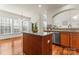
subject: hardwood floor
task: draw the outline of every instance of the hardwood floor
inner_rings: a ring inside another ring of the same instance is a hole
[[[73,50],[69,50],[68,48],[64,48],[56,45],[52,45],[52,55],[79,55],[79,51]]]

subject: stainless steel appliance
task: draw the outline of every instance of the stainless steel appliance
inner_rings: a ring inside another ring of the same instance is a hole
[[[59,44],[60,44],[60,32],[53,32],[53,34],[52,43]]]

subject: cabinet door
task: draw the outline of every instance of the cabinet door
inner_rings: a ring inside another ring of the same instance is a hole
[[[34,55],[38,55],[43,54],[41,52],[42,48],[42,44],[41,46],[42,42],[42,37],[37,35],[28,34],[24,34],[23,45],[23,51],[25,54]]]
[[[52,35],[53,34],[49,35],[48,43],[49,47],[49,52],[48,52],[50,56],[52,53]]]
[[[7,39],[5,40],[1,40],[0,43],[0,55],[12,55],[12,41]]]
[[[60,44],[63,46],[69,47],[69,32],[60,32]]]
[[[42,54],[45,55],[51,55],[52,53],[52,35],[46,35],[48,36],[43,36],[42,39]]]
[[[77,32],[72,32],[74,33],[70,33],[71,39],[71,47],[74,48],[78,48],[79,50],[79,33]]]
[[[43,52],[41,52],[42,48],[41,43],[42,45],[42,37],[40,36],[33,35],[32,38],[32,48],[31,46],[32,50],[32,55],[39,55]]]
[[[32,44],[33,46],[32,41],[32,36],[28,34],[24,34],[23,41],[23,50],[24,54],[31,55],[32,53]]]
[[[23,54],[23,41],[22,37],[16,37],[15,39],[14,37],[13,44],[13,54],[15,55],[19,55]]]

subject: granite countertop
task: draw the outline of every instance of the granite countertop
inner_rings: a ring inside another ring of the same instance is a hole
[[[10,34],[0,35],[0,40],[5,39],[11,38],[14,37],[18,37],[24,35],[22,33],[19,33],[15,34]]]
[[[19,33],[15,34],[17,33],[13,34],[10,34],[0,35],[0,40],[10,38],[14,37],[23,36],[23,33],[26,33],[35,35],[44,36],[51,34],[54,32],[79,32],[79,28],[54,28],[56,29],[48,30],[44,30],[44,32],[39,32],[35,33],[31,32],[25,32]]]
[[[53,33],[51,32],[52,33],[48,32],[43,32],[37,33],[27,32],[23,32],[23,33],[19,33],[11,34],[0,35],[0,40],[5,39],[11,38],[14,37],[23,36],[23,34],[24,33],[32,34],[34,35],[45,36]]]
[[[53,33],[51,32],[39,32],[35,33],[31,32],[24,32],[22,33],[26,33],[34,35],[45,36]]]
[[[48,30],[44,30],[44,32],[79,32],[79,28],[54,28],[56,29]]]

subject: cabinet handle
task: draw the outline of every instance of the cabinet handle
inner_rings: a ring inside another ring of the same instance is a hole
[[[47,42],[49,45],[50,41],[50,40],[48,40]]]

